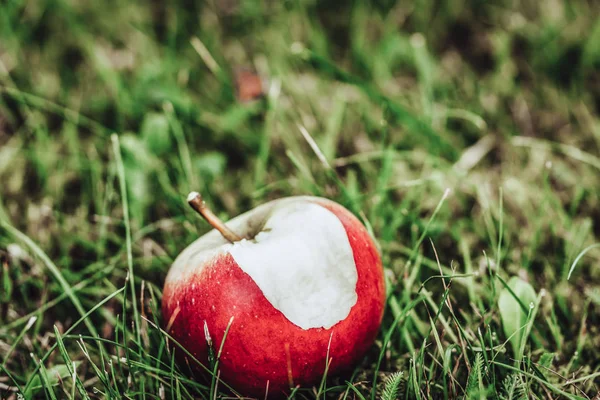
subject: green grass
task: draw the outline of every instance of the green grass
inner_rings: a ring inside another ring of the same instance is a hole
[[[120,398],[169,399],[232,396],[225,382],[195,380],[187,367],[175,364],[160,317],[161,285],[172,260],[185,246],[209,228],[184,203],[189,190],[200,190],[212,208],[226,219],[275,197],[312,193],[338,201],[359,216],[378,241],[386,273],[388,297],[385,316],[378,339],[363,362],[346,376],[329,376],[315,387],[294,390],[293,398],[426,399],[594,398],[600,390],[600,7],[593,1],[481,1],[351,2],[347,5],[297,1],[275,2],[233,1],[159,3],[7,0],[0,5],[0,398]],[[263,98],[246,104],[236,100],[235,72],[243,68],[258,71],[270,84]]]

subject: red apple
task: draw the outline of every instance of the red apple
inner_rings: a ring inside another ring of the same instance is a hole
[[[381,260],[374,242],[361,222],[341,205],[323,198],[303,196],[284,198],[266,203],[229,221],[227,227],[244,238],[230,237],[232,243],[214,229],[191,244],[177,257],[166,278],[162,306],[164,322],[172,336],[202,363],[208,365],[208,346],[204,330],[206,326],[217,350],[221,344],[226,328],[230,324],[219,362],[220,378],[244,394],[264,397],[266,391],[275,396],[289,391],[290,387],[314,385],[321,380],[329,357],[328,375],[349,369],[363,357],[375,339],[382,317],[385,298],[384,281]]]

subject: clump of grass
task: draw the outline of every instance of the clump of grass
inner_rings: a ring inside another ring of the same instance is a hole
[[[587,1],[464,3],[355,1],[346,5],[294,2],[261,3],[252,1],[143,5],[124,0],[111,5],[45,0],[32,4],[9,0],[0,11],[0,398],[212,398],[235,393],[214,375],[207,381],[193,374],[191,365],[176,364],[160,317],[161,285],[171,262],[183,247],[209,228],[193,218],[184,197],[191,190],[202,190],[211,208],[231,217],[267,200],[285,195],[316,194],[340,202],[360,217],[377,240],[383,257],[387,283],[387,309],[379,338],[367,358],[346,377],[327,376],[318,389],[294,389],[294,398],[595,398],[600,387],[600,269],[596,268],[600,257],[600,133],[598,126],[599,7]],[[265,96],[250,102],[237,101],[235,75],[241,69],[255,71],[270,81]]]

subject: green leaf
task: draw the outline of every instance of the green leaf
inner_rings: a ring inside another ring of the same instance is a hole
[[[393,373],[386,378],[383,391],[381,397],[382,400],[395,400],[399,398],[403,391],[403,374],[402,370],[397,372]]]
[[[147,210],[152,199],[151,186],[151,177],[154,172],[153,170],[159,164],[158,160],[148,149],[146,143],[136,136],[130,133],[126,133],[120,137],[123,165],[125,172],[125,179],[128,192],[128,196],[131,218],[139,224],[143,223]]]
[[[482,353],[477,353],[475,360],[467,381],[467,385],[465,390],[466,398],[474,399],[477,398],[485,398],[485,389],[483,386],[483,382],[482,371],[484,362],[483,358]]]
[[[211,179],[218,176],[223,174],[227,163],[226,157],[222,153],[218,152],[209,152],[199,157],[194,163],[195,168],[198,170],[204,179]]]
[[[505,336],[510,339],[510,341],[516,356],[521,346],[521,342],[523,338],[523,328],[526,324],[528,315],[527,311],[531,305],[536,301],[536,293],[532,286],[527,282],[517,277],[512,277],[508,282],[506,287],[501,291],[498,302],[499,309]]]
[[[550,369],[552,365],[555,355],[555,353],[550,353],[544,352],[546,353],[543,353],[539,360],[539,364],[544,367]]]
[[[527,387],[519,375],[514,373],[509,375],[504,379],[502,383],[503,391],[499,398],[502,400],[524,400],[528,399],[527,391]]]
[[[126,167],[125,172],[126,180],[130,195],[134,203],[139,202],[147,202],[150,195],[150,191],[148,178],[148,174],[141,168],[132,166],[130,167]]]
[[[148,149],[156,155],[162,155],[170,151],[172,146],[172,142],[169,127],[169,123],[168,119],[164,114],[152,112],[147,114],[146,115],[142,123],[141,130],[141,135]]]
[[[48,388],[49,393],[52,393],[51,387],[56,385],[60,382],[69,378],[70,378],[71,374],[68,366],[64,364],[58,364],[49,369],[45,369],[41,364],[39,374],[33,378],[25,396],[27,398],[32,398],[32,395],[45,387]],[[76,367],[80,362],[75,362]],[[44,378],[42,381],[42,374]]]
[[[143,141],[138,137],[131,133],[126,133],[120,136],[121,147],[123,156],[123,162],[126,169],[129,167],[137,167],[146,169],[150,169],[154,163],[153,164],[154,158]]]

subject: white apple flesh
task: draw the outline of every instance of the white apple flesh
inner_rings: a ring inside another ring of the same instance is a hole
[[[329,374],[348,368],[362,357],[376,336],[382,316],[385,296],[381,262],[376,247],[363,225],[345,208],[329,200],[313,197],[292,197],[269,202],[229,221],[226,226],[245,239],[231,243],[214,229],[191,244],[177,257],[166,279],[163,297],[163,317],[171,335],[202,363],[207,363],[208,349],[204,331],[205,324],[217,348],[221,345],[226,328],[230,324],[220,361],[220,378],[245,394],[264,396],[267,386],[271,394],[282,394],[295,384],[312,385],[320,380],[330,356]]]

